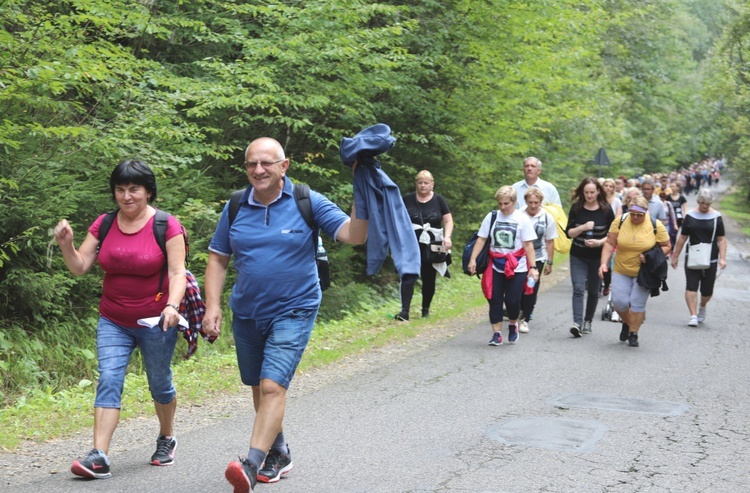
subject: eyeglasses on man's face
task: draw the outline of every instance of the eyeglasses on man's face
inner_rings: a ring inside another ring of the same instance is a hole
[[[254,167],[260,166],[264,168],[268,168],[276,164],[283,162],[286,159],[281,159],[274,161],[270,162],[264,161],[245,161],[244,165],[246,169],[256,168]]]

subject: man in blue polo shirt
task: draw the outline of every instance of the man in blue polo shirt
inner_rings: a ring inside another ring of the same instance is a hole
[[[219,335],[222,319],[220,302],[230,258],[233,254],[237,277],[229,300],[233,315],[232,326],[241,378],[244,384],[252,386],[256,414],[247,457],[229,464],[224,475],[237,492],[252,492],[256,482],[275,482],[292,469],[291,457],[282,428],[287,390],[310,337],[322,296],[318,281],[312,232],[299,211],[293,195],[293,183],[286,175],[289,163],[279,142],[270,138],[258,138],[245,151],[245,165],[250,186],[243,195],[236,217],[230,227],[227,205],[224,209],[210,244],[204,289],[206,309],[203,325],[208,335]],[[350,217],[320,193],[310,191],[314,222],[325,233],[338,241],[353,244],[364,244],[367,234],[367,221],[356,218],[355,206]]]

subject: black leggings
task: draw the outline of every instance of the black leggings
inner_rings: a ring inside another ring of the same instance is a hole
[[[425,311],[429,310],[433,298],[436,290],[436,283],[437,271],[433,268],[432,264],[428,263],[422,258],[421,272],[422,288],[422,310]],[[401,304],[401,314],[408,314],[409,312],[414,292],[415,284],[419,276],[412,274],[407,274],[402,277],[400,286]]]
[[[539,279],[536,283],[532,294],[523,294],[521,300],[521,305],[522,319],[527,322],[529,322],[535,306],[541,282],[543,267],[544,269],[544,261],[537,261],[536,264],[539,275]]]
[[[717,275],[718,261],[714,261],[708,269],[702,270],[697,270],[689,269],[685,265],[686,287],[686,291],[696,292],[700,290],[701,296],[706,297],[712,296]]]
[[[503,301],[507,312],[508,320],[517,320],[519,316],[521,308],[521,299],[525,282],[527,277],[527,272],[516,272],[513,278],[507,279],[503,272],[499,272],[492,269],[493,283],[492,298],[488,300],[489,304],[489,316],[491,324],[496,324],[502,322],[503,318]]]

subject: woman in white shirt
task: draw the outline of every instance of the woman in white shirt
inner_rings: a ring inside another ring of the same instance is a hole
[[[483,220],[468,266],[471,275],[476,273],[476,259],[490,237],[489,261],[482,278],[482,289],[489,303],[489,316],[493,332],[489,345],[498,346],[502,344],[503,302],[506,308],[508,319],[508,342],[512,344],[518,340],[518,320],[520,313],[523,290],[528,278],[538,282],[539,276],[536,264],[533,242],[537,237],[529,217],[524,213],[515,209],[517,198],[516,190],[511,186],[502,186],[495,195],[499,208],[494,223],[490,224],[492,213],[488,214]]]
[[[554,240],[558,235],[557,229],[554,218],[543,209],[544,194],[542,190],[536,187],[530,187],[524,194],[526,206],[523,210],[529,217],[535,230],[537,238],[533,243],[534,245],[537,271],[549,275],[552,270],[554,255]],[[529,332],[529,323],[535,306],[540,285],[540,280],[533,286],[533,292],[528,294],[524,293],[521,300],[521,308],[522,314],[518,332],[525,333]]]

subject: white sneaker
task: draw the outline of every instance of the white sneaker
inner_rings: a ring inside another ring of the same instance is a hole
[[[706,307],[704,306],[699,306],[698,312],[697,315],[697,320],[699,323],[703,323],[706,317]]]
[[[688,326],[693,327],[697,327],[698,325],[698,317],[693,315],[691,315],[688,324]]]
[[[524,321],[520,321],[519,328],[519,332],[522,333],[528,333],[529,331],[529,329],[528,322]]]

